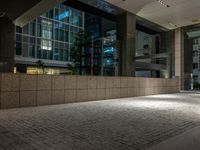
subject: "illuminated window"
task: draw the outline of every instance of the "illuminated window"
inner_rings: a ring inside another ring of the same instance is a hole
[[[62,20],[70,16],[71,12],[72,11],[69,10],[65,11],[56,16],[55,15],[55,19],[60,20]]]
[[[48,40],[42,40],[41,43],[41,49],[46,50],[50,50],[51,52],[52,48],[52,41]]]
[[[52,40],[51,42],[52,36],[52,23],[51,21],[43,20],[42,21],[42,38],[45,38],[41,40],[41,49],[46,50],[52,50]],[[48,39],[50,40],[47,40]]]
[[[52,22],[51,21],[43,20],[42,21],[42,38],[48,39],[52,39]]]

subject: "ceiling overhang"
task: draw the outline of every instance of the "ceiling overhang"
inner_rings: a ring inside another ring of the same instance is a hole
[[[200,23],[200,15],[199,11],[200,5],[200,0],[80,0],[78,1],[85,2],[90,5],[97,6],[101,9],[105,9],[108,11],[112,11],[112,6],[106,4],[112,4],[115,8],[119,8],[118,10],[128,11],[137,15],[138,16],[161,26],[168,29],[174,29],[180,27],[192,25]],[[19,0],[21,1],[13,0],[9,0],[0,2],[0,17],[5,16],[9,17],[10,20],[14,21],[16,25],[23,26],[44,12],[50,9],[58,3],[64,2],[65,0]],[[111,14],[117,15],[120,11],[110,13]],[[72,5],[76,0],[71,1]],[[107,12],[107,15],[103,15],[106,16],[110,14]]]
[[[200,1],[198,0],[105,0],[105,1],[118,7],[125,10],[135,14],[139,16],[168,29],[174,29],[180,27],[187,26],[200,23],[200,15],[199,11],[200,5]]]
[[[35,5],[39,3],[42,0],[27,0],[29,1],[25,0],[1,0],[0,3],[0,15],[1,13],[0,17],[7,17],[11,20],[13,21],[14,20],[24,13]]]
[[[63,3],[63,4],[83,11],[100,17],[114,21],[118,20],[117,19],[117,15],[118,15],[125,12],[126,11],[125,8],[120,8],[104,0],[68,0]],[[159,32],[168,31],[168,29],[161,26],[141,17],[137,16],[137,23],[136,27],[139,31],[142,27],[142,31],[145,30],[151,34],[155,34]],[[146,3],[141,6],[141,8],[146,4]],[[116,0],[115,2],[117,2]]]
[[[154,0],[104,0],[107,2],[116,6],[125,10],[133,13],[136,14],[143,8],[144,8],[144,6],[149,4],[150,3],[156,1]]]
[[[97,5],[98,0],[68,0],[63,3],[63,4],[74,8],[91,14],[107,19],[114,21],[116,21],[116,14],[121,12],[121,8],[119,11],[114,8],[109,8],[111,10],[115,10],[113,14],[113,11],[112,13],[98,7],[98,3]],[[112,7],[114,6],[109,6]],[[108,5],[107,9],[108,7],[109,7]],[[118,7],[117,9],[119,9]]]
[[[0,18],[7,17],[17,25],[22,27],[23,26],[34,19],[38,16],[52,8],[57,4],[60,3],[64,2],[66,0],[5,0],[7,1],[2,0],[0,3]]]
[[[22,27],[28,23],[32,20],[36,18],[36,17],[41,15],[42,13],[46,12],[50,9],[54,7],[56,4],[64,2],[66,0],[43,0],[41,1],[27,11],[20,16],[14,20],[15,24]]]

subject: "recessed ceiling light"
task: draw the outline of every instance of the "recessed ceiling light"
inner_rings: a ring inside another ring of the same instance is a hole
[[[157,0],[159,3],[165,7],[171,7],[167,4],[162,0]]]
[[[179,27],[177,25],[171,22],[168,22],[171,26],[175,27]]]
[[[198,19],[193,19],[192,22],[199,22],[200,20]]]

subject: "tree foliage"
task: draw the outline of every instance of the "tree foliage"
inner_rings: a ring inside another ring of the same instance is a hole
[[[83,50],[83,49],[85,45],[86,38],[86,34],[85,34],[84,30],[79,31],[77,34],[76,34],[74,38],[73,45],[70,50],[70,62],[71,60],[72,64],[68,65],[68,67],[71,71],[72,69],[73,74],[81,74],[81,61],[82,61],[81,57]]]

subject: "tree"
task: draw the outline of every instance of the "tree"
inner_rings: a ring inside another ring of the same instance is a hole
[[[74,38],[74,42],[73,45],[70,50],[70,60],[72,63],[73,64],[69,64],[68,67],[73,73],[74,74],[81,74],[81,63],[82,59],[81,57],[83,49],[85,45],[86,38],[86,34],[84,30],[80,30],[75,36]]]

